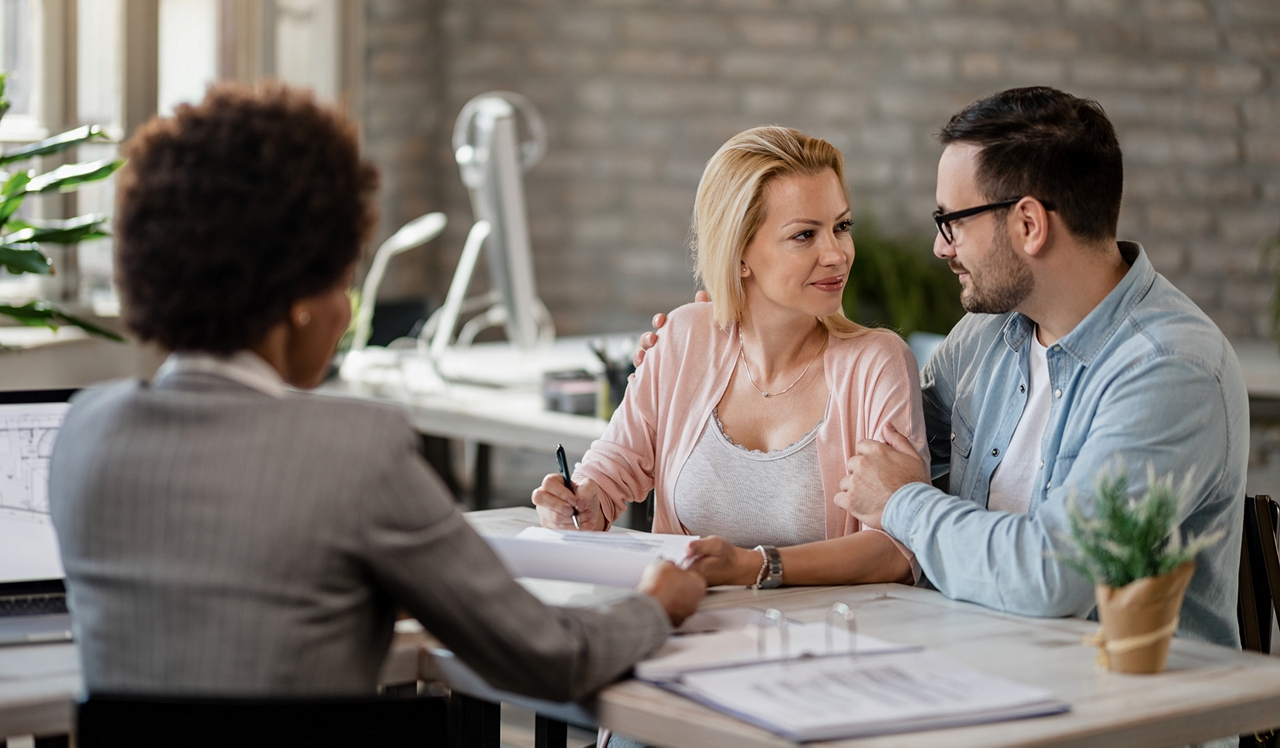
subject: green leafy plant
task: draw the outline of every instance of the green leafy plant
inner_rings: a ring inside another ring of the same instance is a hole
[[[1076,553],[1058,557],[1066,564],[1094,582],[1118,588],[1142,578],[1160,576],[1195,558],[1201,551],[1219,541],[1226,533],[1220,530],[1195,538],[1183,538],[1178,527],[1178,517],[1185,504],[1191,479],[1190,473],[1178,489],[1174,488],[1172,474],[1160,480],[1149,467],[1147,493],[1140,499],[1128,497],[1128,474],[1122,468],[1113,476],[1104,472],[1098,479],[1095,498],[1095,517],[1087,517],[1073,496],[1069,501],[1070,541]]]
[[[73,244],[109,236],[106,215],[89,214],[58,221],[24,221],[15,216],[27,195],[75,190],[84,184],[106,179],[123,165],[123,160],[113,159],[63,165],[42,174],[23,169],[7,171],[13,166],[37,157],[53,155],[86,143],[110,141],[98,125],[86,125],[36,143],[3,152],[0,156],[0,217],[0,267],[12,274],[53,274],[55,270],[48,256],[40,248],[41,244]],[[19,305],[0,304],[0,314],[24,325],[56,329],[64,325],[79,327],[92,334],[118,341],[125,340],[119,334],[73,315],[45,301],[38,300]],[[4,93],[7,74],[0,73],[0,118],[9,109],[9,103]]]
[[[842,299],[846,316],[865,325],[892,328],[904,336],[916,331],[947,334],[964,313],[959,298],[959,284],[947,264],[933,255],[929,240],[910,237],[889,237],[882,234],[874,220],[864,219],[855,224],[854,235],[856,258]]]

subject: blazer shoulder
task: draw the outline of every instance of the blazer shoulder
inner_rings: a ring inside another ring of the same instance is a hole
[[[300,393],[285,401],[289,407],[303,409],[309,418],[340,426],[345,430],[362,432],[364,438],[372,442],[398,441],[413,433],[413,428],[407,413],[401,408],[393,405],[365,400],[312,393]]]

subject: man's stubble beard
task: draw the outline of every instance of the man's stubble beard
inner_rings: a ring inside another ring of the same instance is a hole
[[[988,260],[982,271],[981,280],[969,267],[970,289],[961,293],[961,302],[964,309],[969,313],[1000,314],[1012,311],[1030,294],[1034,287],[1034,277],[1024,258],[1017,254],[1006,231],[996,230]]]

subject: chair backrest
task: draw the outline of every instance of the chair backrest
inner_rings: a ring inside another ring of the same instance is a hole
[[[1242,645],[1245,650],[1270,653],[1273,615],[1280,616],[1280,553],[1277,546],[1277,528],[1280,523],[1280,506],[1267,495],[1246,497],[1246,502],[1240,572],[1238,614],[1240,621]]]
[[[408,698],[210,698],[107,694],[91,694],[77,706],[77,745],[83,748],[126,745],[136,748],[179,746],[194,748],[234,746],[243,747],[301,745],[316,747],[368,745],[395,747],[444,745],[447,734],[447,711],[445,699],[416,697]]]

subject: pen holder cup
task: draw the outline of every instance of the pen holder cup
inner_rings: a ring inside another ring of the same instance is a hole
[[[597,410],[599,383],[587,370],[548,371],[544,376],[543,386],[544,406],[546,410],[592,416]]]
[[[628,383],[629,376],[636,371],[635,366],[629,362],[622,364],[611,364],[606,367],[603,373],[597,376],[598,388],[596,416],[608,421],[623,401]]]

